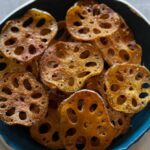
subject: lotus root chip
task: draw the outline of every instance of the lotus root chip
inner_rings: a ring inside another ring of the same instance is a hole
[[[100,51],[90,44],[89,43],[71,42],[57,42],[56,44],[51,46],[47,49],[42,57],[40,62],[41,76],[43,83],[49,87],[57,88],[65,92],[73,92],[79,90],[83,85],[86,79],[87,79],[92,76],[100,74],[103,69],[103,59],[102,59]]]
[[[24,62],[28,62],[34,58],[37,57],[43,53],[48,46],[48,45],[54,37],[57,31],[57,23],[53,17],[49,13],[35,9],[29,9],[24,15],[24,16],[18,19],[11,20],[6,23],[2,30],[0,40],[0,45],[2,49],[3,54],[7,57],[10,58],[14,58],[20,61]]]
[[[116,130],[116,137],[120,135],[121,134],[123,134],[129,129],[130,125],[131,116],[127,114],[117,111],[113,109],[112,108],[109,104],[107,100],[106,91],[106,89],[104,83],[104,76],[106,71],[104,70],[100,75],[92,77],[86,81],[86,83],[84,87],[86,89],[92,90],[98,93],[102,96],[103,99],[102,99],[107,109],[111,122],[114,126]]]
[[[140,45],[135,42],[133,34],[130,29],[127,25],[123,19],[122,18],[122,22],[119,28],[116,32],[109,36],[105,37],[101,37],[95,40],[94,44],[101,50],[103,57],[105,60],[110,66],[117,63],[126,63],[139,64],[141,63],[142,49]]]
[[[49,107],[48,112],[45,117],[45,118],[40,121],[32,126],[30,130],[30,131],[32,138],[38,142],[46,147],[53,149],[60,149],[64,148],[64,146],[60,137],[60,118],[57,109]],[[56,105],[54,104],[53,104],[51,105]],[[54,102],[53,100],[52,103]]]
[[[19,124],[19,125],[30,126],[41,119],[43,117],[44,117],[47,111],[48,101],[48,97],[47,93],[41,84],[38,82],[36,80],[31,73],[21,72],[23,73],[12,73],[8,74],[1,80],[0,87],[0,118],[6,123],[10,125]]]
[[[149,97],[150,91],[150,75],[149,70],[142,66],[134,64],[129,64],[123,63],[125,64],[117,64],[112,67],[106,72],[105,77],[105,83],[107,91],[106,90],[107,98],[107,99],[111,107],[116,110],[121,112],[130,113],[136,113],[140,111],[145,108],[150,99],[150,95]]]
[[[83,2],[83,1],[77,3],[68,10],[66,17],[66,22],[69,33],[75,38],[79,40],[90,41],[95,39],[99,37],[104,37],[110,35],[116,31],[119,27],[120,23],[120,19],[119,15],[110,8],[104,4],[100,4],[92,2]]]
[[[87,90],[82,90],[75,93],[67,99],[61,103],[59,108],[60,116],[61,130],[60,134],[64,143],[66,147],[66,149],[96,149],[94,150],[104,149],[111,143],[113,138],[115,134],[115,130],[110,121],[109,118],[107,111],[101,98],[98,94],[93,91]]]

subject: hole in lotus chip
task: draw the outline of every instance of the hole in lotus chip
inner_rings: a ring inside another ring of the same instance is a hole
[[[89,62],[84,65],[87,67],[92,67],[97,65],[96,62]]]
[[[119,90],[119,85],[117,84],[112,84],[110,88],[111,90],[111,91],[115,92]]]
[[[100,23],[100,27],[105,29],[109,29],[113,26],[111,24],[106,22],[107,23]]]
[[[134,98],[132,98],[132,105],[135,107],[139,106],[138,105],[137,100]]]
[[[77,21],[73,23],[75,24],[73,25],[77,26],[81,26],[83,24],[81,22]]]
[[[138,72],[135,77],[136,80],[141,80],[143,77],[143,73],[142,72]]]
[[[126,97],[125,95],[120,95],[117,99],[117,104],[120,105],[124,104],[125,103],[127,98]]]
[[[76,148],[79,150],[80,149],[84,149],[84,148],[86,144],[86,138],[83,136],[79,136],[76,141]]]
[[[7,99],[3,97],[0,97],[0,102],[4,102],[8,100]]]
[[[94,136],[91,138],[91,144],[94,148],[95,147],[100,145],[100,139],[99,141],[98,137]]]
[[[95,34],[99,34],[101,31],[99,29],[95,28],[94,27],[93,31]]]
[[[36,27],[42,27],[46,22],[47,21],[43,18],[41,19],[40,19],[36,25]]]
[[[30,45],[29,48],[29,53],[31,54],[35,54],[36,52],[37,51],[35,46],[34,45]]]
[[[17,27],[11,27],[11,31],[15,33],[19,32],[19,28]]]
[[[78,122],[77,121],[77,115],[75,111],[71,108],[68,108],[67,110],[67,114],[70,121],[74,123]]]
[[[108,55],[113,56],[115,55],[114,49],[110,48],[108,50]]]
[[[30,83],[28,79],[25,79],[23,82],[23,84],[25,88],[26,89],[30,91],[31,90],[32,90],[31,84]]]
[[[3,87],[2,89],[2,93],[3,92],[8,95],[11,95],[12,93],[11,89],[7,87]]]
[[[52,31],[49,29],[42,29],[40,33],[40,34],[44,36],[50,33]]]
[[[12,82],[13,86],[16,88],[20,87],[19,86],[18,79],[16,78],[14,78]]]
[[[19,118],[22,120],[26,120],[27,117],[26,112],[19,112]]]
[[[89,109],[91,111],[89,112],[93,112],[96,111],[97,107],[97,104],[92,104]]]
[[[84,100],[83,99],[79,99],[77,105],[77,106],[80,111],[83,110]]]
[[[69,136],[73,136],[76,132],[76,129],[74,128],[69,128],[66,132],[66,133],[65,137]]]
[[[10,46],[15,44],[17,40],[16,38],[11,38],[7,40],[6,39],[5,44],[6,46]]]
[[[120,50],[119,55],[124,61],[129,61],[130,57],[127,51],[124,50]]]
[[[59,134],[60,133],[56,132],[52,135],[52,140],[54,141],[58,141],[60,139]]]
[[[89,28],[81,28],[81,30],[80,28],[78,32],[81,34],[85,34],[89,33],[90,29],[89,31]]]
[[[0,65],[0,71],[2,71],[6,69],[7,65],[5,62],[1,62]]]
[[[150,88],[150,84],[148,83],[143,83],[142,86],[142,88],[146,88],[144,89]]]
[[[149,94],[145,92],[143,92],[139,94],[139,97],[143,99],[144,98],[146,98]]]
[[[85,59],[89,57],[90,55],[90,54],[89,50],[87,50],[83,52],[80,54],[80,57],[81,59]]]
[[[119,73],[119,74],[116,75],[117,80],[122,81],[120,82],[124,81],[124,79],[123,75]]]
[[[15,107],[13,107],[9,109],[6,111],[6,116],[11,116],[15,114]]]
[[[16,48],[14,52],[16,55],[21,55],[23,53],[24,49],[24,47],[20,46],[16,47]]]
[[[33,99],[37,99],[42,97],[42,93],[36,92],[35,92],[31,94],[31,96]]]
[[[99,39],[101,40],[100,41],[103,45],[107,45],[108,43],[108,42],[107,38],[103,37]]]
[[[24,26],[25,28],[29,26],[33,23],[33,18],[32,17],[28,18],[23,24],[23,28]]]
[[[35,104],[31,104],[30,107],[30,111],[34,113],[38,113],[37,114],[41,111],[40,110],[39,106]]]
[[[39,132],[40,134],[44,134],[48,133],[51,128],[51,125],[48,123],[44,123],[43,125],[42,123],[39,127]]]

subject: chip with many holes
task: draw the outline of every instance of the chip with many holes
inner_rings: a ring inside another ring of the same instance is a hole
[[[103,69],[103,59],[102,59],[100,51],[90,44],[89,43],[69,42],[59,42],[47,49],[42,57],[40,62],[41,76],[43,83],[49,87],[58,88],[63,91],[68,92],[73,92],[78,90],[82,87],[84,83],[89,77],[100,74]]]
[[[84,40],[86,41],[93,40],[99,37],[104,37],[110,35],[116,31],[119,27],[120,23],[120,18],[118,14],[116,13],[110,8],[104,4],[99,4],[92,1],[90,2],[89,0],[88,2],[84,1],[76,3],[73,7],[71,7],[68,11],[66,17],[66,22],[68,30],[73,37],[79,40]]]
[[[10,125],[19,124],[19,125],[30,126],[37,121],[39,121],[45,115],[47,111],[48,101],[48,97],[47,93],[41,84],[38,82],[36,80],[32,75],[31,73],[27,73],[23,72],[25,73],[15,73],[7,74],[0,83],[0,119]]]
[[[35,9],[31,9],[26,12],[24,16],[18,19],[8,21],[2,30],[0,40],[1,51],[3,52],[6,57],[10,58],[14,58],[18,60],[23,62],[27,62],[36,57],[42,54],[47,47],[48,45],[55,35],[57,31],[57,24],[54,18],[49,13],[45,12]]]
[[[116,132],[110,121],[108,114],[101,97],[95,92],[94,91],[86,90],[82,90],[75,93],[61,103],[59,107],[61,128],[60,129],[60,135],[66,147],[66,149],[93,149],[95,150],[104,149],[111,143],[113,138],[114,138]]]
[[[64,148],[64,146],[60,137],[60,119],[59,114],[56,107],[55,106],[57,102],[53,100],[54,101],[50,101],[50,103],[49,107],[48,112],[44,118],[32,126],[30,130],[31,137],[39,143],[45,146],[46,147],[53,149],[60,149]]]
[[[136,113],[140,111],[145,108],[147,104],[150,100],[150,72],[143,66],[138,65],[134,64],[129,64],[123,63],[125,64],[117,64],[113,66],[106,72],[105,77],[105,81],[106,89],[107,99],[111,107],[116,110],[121,112],[130,113]]]
[[[142,50],[141,46],[137,44],[131,31],[123,19],[121,19],[122,21],[120,22],[122,22],[119,28],[115,33],[110,36],[106,37],[102,37],[95,40],[95,42],[94,42],[101,51],[104,59],[110,65],[112,65],[116,63],[124,63],[124,62],[136,64],[140,64],[141,62]]]
[[[104,76],[106,71],[104,71],[100,74],[102,75],[92,77],[86,81],[86,83],[84,87],[86,89],[92,90],[98,92],[102,97],[108,112],[110,119],[116,130],[116,137],[120,135],[121,134],[123,134],[129,129],[130,125],[131,115],[126,114],[118,111],[116,111],[113,109],[112,109],[107,100],[106,91],[106,89],[104,83]]]

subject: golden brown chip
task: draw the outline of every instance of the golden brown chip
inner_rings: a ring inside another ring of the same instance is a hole
[[[39,122],[35,124],[31,127],[30,131],[32,138],[41,144],[49,148],[54,149],[59,149],[64,148],[64,146],[60,137],[60,119],[59,114],[57,110],[57,109],[49,107],[48,112],[44,119],[40,120]],[[56,103],[53,104],[54,101],[52,101],[52,106],[56,104]]]
[[[86,89],[93,90],[99,93],[102,97],[108,112],[110,119],[116,130],[116,137],[120,135],[121,134],[123,134],[129,129],[131,120],[131,116],[127,114],[117,111],[116,111],[110,107],[110,106],[107,100],[106,91],[105,91],[106,89],[104,83],[104,75],[106,71],[103,71],[100,76],[95,76],[87,80],[85,85],[84,88]]]
[[[89,2],[81,1],[83,2],[79,2],[69,9],[66,16],[66,22],[68,30],[73,37],[79,40],[83,40],[87,41],[95,39],[99,37],[104,37],[110,35],[115,32],[118,28],[120,24],[120,18],[118,14],[116,13],[110,8],[104,4],[100,4],[88,1]]]
[[[45,12],[35,9],[30,9],[30,10],[26,12],[24,16],[18,19],[8,21],[4,27],[1,34],[0,40],[0,44],[1,50],[7,58],[14,58],[18,60],[23,62],[27,62],[36,57],[42,54],[47,47],[48,45],[55,35],[57,31],[57,24],[54,18],[49,13]]]
[[[44,84],[50,87],[56,87],[63,91],[68,92],[73,92],[79,90],[83,85],[86,79],[87,79],[92,76],[100,74],[103,68],[103,60],[101,56],[101,53],[95,47],[87,43],[59,42],[54,45],[48,48],[45,52],[41,59],[40,65],[41,73],[41,77]]]
[[[115,33],[110,36],[106,37],[102,37],[95,40],[95,43],[101,51],[106,62],[110,65],[112,65],[116,63],[121,63],[126,62],[135,64],[139,64],[141,63],[142,49],[136,42],[134,39],[134,37],[131,31],[122,18],[122,22],[119,28]]]
[[[30,126],[37,121],[38,121],[43,117],[44,117],[47,111],[48,101],[48,97],[46,92],[41,84],[37,82],[35,78],[33,77],[31,73],[27,73],[23,72],[25,73],[13,73],[6,75],[0,83],[0,118],[5,122],[10,125],[18,124],[26,126]]]
[[[145,108],[147,104],[150,100],[150,72],[143,66],[132,64],[116,64],[107,71],[105,75],[105,83],[107,91],[106,90],[107,98],[107,99],[111,107],[116,110],[121,112],[130,113],[136,113],[140,111]]]
[[[93,91],[87,90],[83,90],[75,93],[67,99],[61,103],[60,107],[59,108],[60,116],[61,130],[60,134],[65,146],[66,146],[66,149],[79,149],[102,150],[106,148],[112,141],[112,138],[113,140],[115,134],[115,130],[111,124],[107,111],[101,98],[98,94]]]

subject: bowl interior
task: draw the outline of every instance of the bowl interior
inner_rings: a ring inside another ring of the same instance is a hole
[[[140,17],[131,11],[131,8],[125,4],[116,0],[98,0],[101,2],[105,3],[123,16],[127,23],[133,31],[135,35],[135,37],[138,43],[142,45],[143,51],[143,64],[150,69],[150,58],[149,60],[150,52],[150,43],[148,39],[149,39],[150,35],[150,27],[148,23],[141,17]],[[132,121],[132,125],[130,129],[125,135],[120,137],[116,139],[110,147],[111,150],[119,150],[126,149],[131,145],[149,129],[150,125],[150,105],[148,105],[144,110],[133,117]],[[25,149],[30,150],[36,149],[34,150],[42,150],[45,148],[33,141],[30,137],[29,133],[28,128],[26,128],[18,126],[8,126],[2,122],[0,122],[0,134],[10,146],[16,150],[21,150]],[[66,12],[70,6],[74,4],[75,0],[52,0],[54,1],[48,0],[38,0],[36,1],[31,3],[20,9],[10,16],[4,21],[0,23],[0,29],[2,28],[6,20],[19,17],[20,16],[27,10],[31,8],[37,8],[46,11],[50,12],[57,20],[63,20],[65,17]]]

